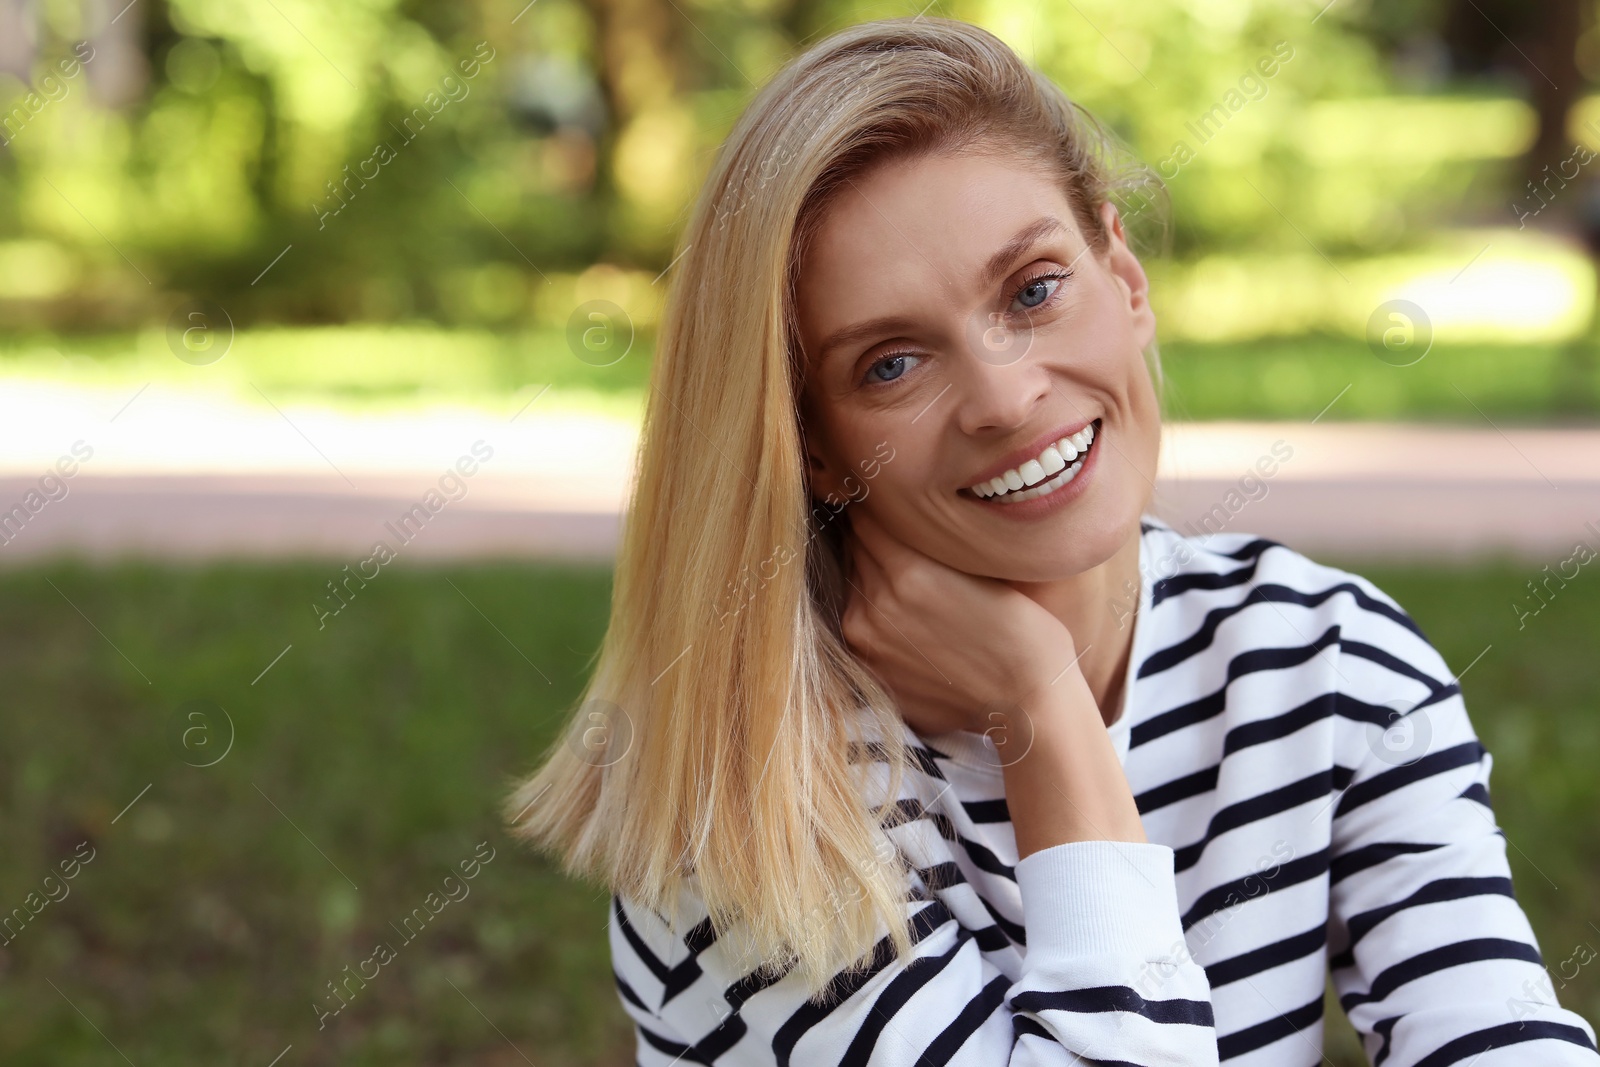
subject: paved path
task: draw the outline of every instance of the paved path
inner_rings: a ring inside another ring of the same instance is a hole
[[[0,516],[31,500],[39,510],[0,528],[0,566],[64,552],[99,559],[128,555],[186,559],[307,555],[351,561],[367,558],[380,538],[402,557],[437,559],[509,555],[606,561],[614,549],[637,437],[627,419],[561,414],[536,402],[517,413],[445,408],[361,416],[182,392],[164,386],[103,392],[0,379]],[[1316,557],[1441,560],[1504,554],[1540,564],[1567,558],[1580,539],[1600,552],[1600,431],[1326,423],[1191,423],[1166,426],[1153,510],[1182,530],[1220,529],[1263,533]],[[81,441],[75,473],[58,488],[46,473]],[[438,512],[413,511],[433,490]],[[1251,477],[1264,456],[1273,474]]]

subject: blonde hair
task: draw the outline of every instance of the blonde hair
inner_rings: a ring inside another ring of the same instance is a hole
[[[678,914],[682,891],[691,884],[720,934],[742,926],[750,957],[799,974],[814,994],[840,971],[866,965],[884,932],[901,961],[913,951],[907,920],[906,858],[886,835],[909,757],[894,704],[841,638],[841,547],[833,510],[811,501],[799,404],[805,371],[792,316],[797,263],[833,195],[871,167],[929,152],[999,151],[1043,166],[1067,193],[1082,231],[1098,252],[1108,239],[1096,209],[1113,194],[1161,186],[1146,169],[1112,170],[1116,138],[991,33],[960,21],[917,16],[860,23],[816,44],[783,68],[746,109],[722,146],[682,234],[658,335],[632,493],[616,564],[609,627],[581,701],[535,774],[518,784],[503,807],[511,832],[556,854],[568,874],[597,880],[634,905]],[[871,804],[858,776],[866,751],[887,763],[887,794]]]

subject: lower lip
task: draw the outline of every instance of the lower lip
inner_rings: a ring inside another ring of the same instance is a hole
[[[959,495],[986,509],[1019,520],[1035,520],[1050,514],[1071,503],[1087,491],[1087,481],[1096,468],[1105,429],[1102,421],[1081,468],[1068,484],[1046,495],[1012,503],[1001,503],[999,498],[982,498],[966,489],[959,490]]]

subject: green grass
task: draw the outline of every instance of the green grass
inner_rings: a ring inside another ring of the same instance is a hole
[[[65,336],[42,333],[0,340],[0,376],[83,386],[134,390],[152,381],[169,387],[217,390],[260,405],[262,393],[276,403],[307,403],[350,409],[391,409],[443,403],[469,405],[507,413],[548,385],[552,395],[540,400],[540,410],[561,406],[635,415],[648,381],[650,337],[643,329],[624,353],[579,359],[563,330],[546,329],[510,332],[417,326],[371,326],[259,328],[219,334],[205,355],[223,351],[214,361],[197,366],[177,358],[164,332]]]
[[[540,1065],[632,1063],[632,1041],[612,989],[605,935],[606,898],[508,841],[495,810],[508,776],[525,770],[548,739],[603,628],[609,573],[495,566],[449,573],[385,571],[319,633],[310,604],[338,569],[331,564],[190,571],[128,566],[107,573],[69,567],[1,574],[0,707],[1,900],[9,912],[86,838],[97,851],[61,902],[49,904],[0,954],[9,972],[0,987],[0,1063],[120,1062],[107,1038],[135,1063],[202,1062],[264,1066],[292,1042],[294,1064],[521,1063],[497,1028]],[[393,928],[485,841],[497,853],[410,943]],[[334,1002],[325,985],[369,956],[381,940],[397,953],[320,1033],[314,1001]],[[221,705],[237,731],[232,750],[213,767],[226,727],[181,716],[194,699]],[[184,750],[183,730],[204,724],[216,731],[214,745]],[[294,647],[257,682],[251,682],[290,643]]]
[[[1261,419],[1307,420],[1326,410],[1323,420],[1393,420],[1450,421],[1486,428],[1489,423],[1590,423],[1600,419],[1600,355],[1589,345],[1436,345],[1414,364],[1397,367],[1377,358],[1363,342],[1340,338],[1308,337],[1227,345],[1163,344],[1162,363],[1166,380],[1165,415],[1168,420]]]
[[[134,1063],[199,1062],[262,1067],[292,1043],[286,1064],[522,1063],[509,1040],[540,1066],[632,1063],[632,1036],[610,980],[604,896],[507,841],[495,810],[508,778],[527,769],[554,729],[604,630],[609,572],[517,564],[386,570],[319,631],[310,605],[338,569],[331,563],[185,569],[131,564],[102,569],[66,564],[0,573],[0,910],[18,906],[83,839],[97,855],[0,955],[0,1063],[122,1063],[109,1041]],[[1552,971],[1581,944],[1600,945],[1591,903],[1600,891],[1600,787],[1591,771],[1600,756],[1593,650],[1600,642],[1600,586],[1582,574],[1519,633],[1513,609],[1531,570],[1511,565],[1454,572],[1353,567],[1398,598],[1458,671],[1490,646],[1462,681],[1471,715],[1494,757],[1493,802],[1510,841],[1515,884]],[[406,944],[392,928],[485,839],[497,852],[459,900]],[[398,953],[323,1031],[313,1007],[343,968],[365,959],[381,939]],[[1600,1020],[1600,966],[1587,966],[1559,994],[1564,1005]],[[213,767],[226,727],[182,716],[191,700],[214,701],[233,719],[234,745]],[[1359,1064],[1341,1018],[1330,1018],[1329,1056],[1340,1067]],[[182,747],[185,727],[214,729]]]
[[[172,386],[220,389],[259,404],[258,389],[277,403],[312,403],[348,408],[394,408],[449,401],[507,413],[547,384],[552,394],[540,400],[540,410],[582,408],[636,417],[647,385],[652,336],[642,329],[628,352],[606,367],[578,358],[564,333],[553,329],[501,334],[484,330],[449,330],[421,324],[409,325],[241,329],[222,358],[200,367],[176,359],[164,334],[62,336],[39,334],[0,341],[0,375],[129,390],[155,380]],[[1300,337],[1235,344],[1170,343],[1162,346],[1169,420],[1308,419],[1322,412],[1328,421],[1406,419],[1466,422],[1594,422],[1600,419],[1600,356],[1591,345],[1437,345],[1412,366],[1395,367],[1377,358],[1362,341],[1335,337]]]

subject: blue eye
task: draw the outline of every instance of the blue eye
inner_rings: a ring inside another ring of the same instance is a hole
[[[1021,302],[1021,307],[1008,309],[1011,314],[1023,314],[1046,307],[1058,296],[1062,283],[1073,276],[1073,270],[1067,269],[1039,274],[1021,283],[1011,294],[1013,302]],[[924,357],[908,352],[898,352],[881,357],[869,366],[862,379],[862,384],[884,384],[900,377],[915,364],[907,365],[906,360],[919,361]]]
[[[906,359],[917,360],[922,358],[911,353],[904,352],[890,354],[874,362],[868,369],[865,376],[868,381],[883,382],[891,381],[903,375],[908,368],[905,364]],[[880,369],[887,370],[887,374],[879,373]]]
[[[1021,310],[1025,311],[1034,310],[1044,305],[1046,301],[1058,291],[1062,282],[1073,274],[1069,270],[1062,272],[1042,274],[1026,281],[1013,292],[1013,300],[1022,302]],[[1055,283],[1047,287],[1048,282]]]

